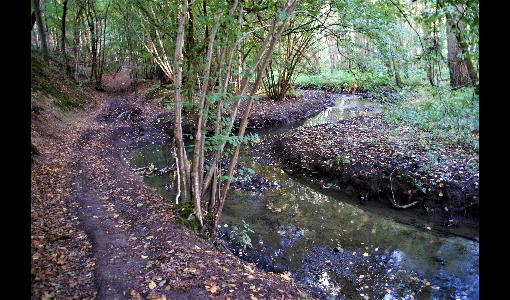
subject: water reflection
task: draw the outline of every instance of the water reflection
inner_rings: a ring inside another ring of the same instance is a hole
[[[240,227],[244,219],[255,233],[249,233],[253,247],[245,250],[229,240],[233,252],[267,270],[276,271],[289,270],[293,277],[303,283],[315,296],[326,299],[332,298],[347,299],[357,298],[396,299],[411,299],[417,297],[421,299],[478,299],[478,275],[479,247],[477,242],[457,237],[442,236],[437,233],[401,224],[351,204],[347,196],[328,196],[289,176],[276,167],[258,164],[246,152],[241,154],[240,161],[255,171],[255,174],[277,184],[278,188],[264,190],[259,193],[233,189],[229,194],[223,212],[222,223]],[[364,107],[363,100],[345,97],[339,100],[337,106],[305,122],[304,126],[337,120],[351,114],[362,114],[369,110],[349,109],[349,104],[358,109]],[[151,147],[132,156],[133,163],[137,166],[146,166],[152,163],[157,167],[168,166],[170,149]],[[166,176],[144,177],[145,182],[170,200],[174,199],[172,181]],[[228,238],[228,229],[222,226],[222,231]]]
[[[335,106],[328,108],[316,116],[305,121],[302,126],[306,127],[326,123],[333,123],[343,119],[363,115],[374,114],[372,113],[382,112],[382,106],[368,100],[360,98],[362,96],[354,95],[339,94],[335,96]]]

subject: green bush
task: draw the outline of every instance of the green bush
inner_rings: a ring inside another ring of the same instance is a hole
[[[295,85],[297,88],[308,89],[319,89],[334,92],[372,92],[384,89],[391,91],[395,90],[394,85],[391,78],[381,72],[361,72],[355,76],[353,73],[342,70],[338,70],[331,73],[326,72],[317,74],[299,74],[296,76]]]
[[[400,104],[393,104],[387,105],[384,115],[388,122],[394,124],[408,124],[424,133],[422,136],[428,136],[432,142],[436,139],[444,141],[451,144],[464,145],[476,150],[478,149],[479,115],[479,97],[473,93],[473,88],[464,88],[455,91],[443,90],[434,90],[424,100],[410,102],[404,105]]]

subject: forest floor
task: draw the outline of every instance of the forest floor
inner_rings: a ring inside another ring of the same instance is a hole
[[[310,127],[294,129],[266,140],[258,148],[270,148],[270,156],[275,158],[286,172],[300,174],[320,180],[324,186],[331,188],[338,187],[349,194],[358,195],[362,203],[372,200],[381,201],[399,209],[407,208],[416,210],[417,214],[433,216],[440,225],[446,228],[465,222],[470,225],[477,224],[479,201],[479,180],[478,153],[466,147],[456,146],[438,142],[439,146],[433,150],[408,126],[393,127],[387,124],[381,114],[342,120],[335,124],[323,124]]]
[[[32,299],[62,298],[89,299],[213,299],[296,299],[305,295],[287,274],[266,273],[209,243],[175,222],[173,205],[142,183],[142,177],[132,172],[126,158],[129,151],[148,145],[162,142],[170,137],[164,133],[160,118],[164,111],[162,106],[146,102],[141,93],[128,93],[125,87],[129,86],[127,68],[113,77],[105,76],[107,92],[91,95],[91,105],[79,113],[61,114],[45,101],[33,96],[32,101],[39,109],[39,114],[32,114],[32,142],[40,153],[33,157],[32,172]]]

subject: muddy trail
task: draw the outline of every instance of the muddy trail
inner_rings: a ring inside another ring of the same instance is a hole
[[[60,155],[70,164],[62,168],[66,171],[69,187],[69,194],[65,201],[68,220],[74,221],[74,230],[84,231],[91,246],[87,250],[90,258],[86,264],[89,269],[87,286],[80,292],[63,283],[52,296],[63,296],[71,290],[75,298],[122,299],[168,299],[251,298],[265,299],[272,298],[285,299],[298,298],[301,292],[290,278],[276,274],[269,274],[210,244],[175,222],[174,208],[170,202],[165,200],[143,184],[142,177],[133,172],[125,159],[131,151],[149,145],[167,142],[171,137],[166,134],[163,127],[157,125],[165,109],[146,102],[141,93],[130,93],[128,89],[127,70],[122,70],[110,83],[106,92],[101,94],[99,103],[93,111],[86,113],[74,124],[68,128],[76,139],[69,141],[69,150],[62,146]],[[60,278],[45,278],[47,285],[54,285]],[[84,261],[75,268],[85,266]]]

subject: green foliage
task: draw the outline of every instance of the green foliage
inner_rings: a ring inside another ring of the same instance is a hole
[[[335,160],[335,163],[337,166],[342,165],[348,162],[349,161],[345,158],[341,156],[339,158],[338,156]]]
[[[231,227],[231,228],[230,232],[236,241],[245,249],[248,247],[252,247],[251,239],[249,235],[249,233],[254,233],[249,224],[242,220],[242,224],[239,227],[235,225]]]
[[[221,144],[225,142],[233,147],[235,147],[241,144],[250,143],[250,144],[257,143],[260,139],[258,135],[250,133],[242,137],[237,136],[232,134],[228,135],[214,135],[210,137],[206,137],[205,143],[204,147],[205,151],[213,151],[218,150]]]
[[[200,223],[199,223],[198,219],[193,216],[194,208],[193,204],[190,202],[181,202],[176,206],[177,210],[177,212],[178,222],[194,231],[198,231],[200,227]]]
[[[437,139],[453,144],[457,144],[466,146],[476,150],[478,149],[479,116],[479,97],[473,93],[473,88],[465,88],[453,91],[439,91],[431,93],[429,97],[423,100],[409,103],[405,105],[388,105],[385,115],[386,120],[390,123],[397,124],[407,124],[421,131],[423,136],[430,138],[424,140],[432,143]],[[432,145],[425,145],[424,146],[429,147]]]
[[[381,73],[368,73],[353,74],[353,73],[341,70],[330,73],[310,74],[299,74],[296,78],[295,84],[297,88],[310,89],[319,89],[334,92],[371,92],[379,90],[383,88],[387,88],[390,90],[394,90],[392,79],[385,74]]]

